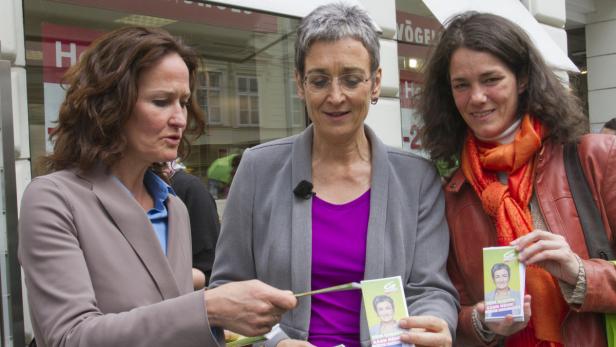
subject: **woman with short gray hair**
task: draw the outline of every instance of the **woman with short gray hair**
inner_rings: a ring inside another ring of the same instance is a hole
[[[212,286],[234,281],[257,278],[271,285],[298,293],[350,282],[401,275],[411,317],[399,321],[400,328],[412,330],[401,337],[402,342],[423,346],[450,346],[457,321],[457,297],[445,270],[449,240],[440,181],[430,162],[413,154],[385,146],[364,122],[371,104],[376,104],[380,92],[382,71],[379,65],[379,39],[371,19],[360,8],[341,4],[332,4],[317,8],[303,20],[297,31],[296,54],[296,80],[299,97],[304,101],[312,124],[301,134],[261,145],[246,151],[232,185],[226,207],[212,275]],[[370,346],[370,337],[359,291],[346,291],[301,298],[297,310],[282,316],[280,332],[267,342],[267,346]]]

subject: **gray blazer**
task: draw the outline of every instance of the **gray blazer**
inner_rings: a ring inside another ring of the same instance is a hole
[[[245,151],[233,182],[224,213],[221,233],[217,246],[211,285],[216,286],[231,281],[259,279],[278,288],[301,292],[311,290],[311,201],[293,196],[293,189],[302,180],[311,180],[311,157],[313,130],[311,125],[302,134],[260,145]],[[402,275],[410,315],[435,315],[447,321],[453,337],[457,321],[457,294],[448,277],[445,266],[448,252],[449,238],[444,212],[444,203],[440,180],[430,162],[416,155],[385,146],[366,125],[366,131],[372,147],[372,173],[370,210],[364,279],[372,279]],[[273,345],[285,337],[305,340],[308,336],[311,299],[307,297],[299,300],[298,307],[282,316],[281,326],[286,335],[280,334],[267,343]],[[361,341],[363,346],[370,346],[369,331],[363,310],[361,320]]]
[[[147,216],[136,200],[100,165],[84,175],[67,169],[34,179],[25,191],[22,201],[19,228],[19,258],[24,271],[34,332],[38,346],[218,346],[207,322],[203,291],[192,292],[190,230],[189,221],[185,206],[177,197],[171,196],[167,199],[168,217],[168,256],[164,255]]]

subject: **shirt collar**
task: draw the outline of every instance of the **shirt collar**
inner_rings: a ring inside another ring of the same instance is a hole
[[[157,175],[151,170],[147,170],[144,177],[144,183],[148,191],[151,195],[153,199],[154,205],[154,209],[159,210],[164,209],[164,201],[168,198],[169,194],[176,195],[172,188],[161,178]]]

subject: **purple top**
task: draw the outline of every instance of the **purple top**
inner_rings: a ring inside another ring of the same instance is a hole
[[[370,189],[355,200],[341,205],[335,205],[322,200],[314,195],[312,202],[312,290],[319,289],[350,282],[360,282],[364,277],[367,232],[370,208]],[[311,316],[308,341],[319,347],[329,347],[342,344],[348,347],[360,346],[359,340],[361,300],[361,291],[356,290],[319,294],[312,297]]]

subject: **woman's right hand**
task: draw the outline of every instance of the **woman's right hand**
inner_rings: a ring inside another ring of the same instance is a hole
[[[228,283],[216,288],[204,291],[207,316],[211,325],[233,331],[245,336],[255,336],[267,334],[274,325],[280,322],[281,315],[297,305],[297,300],[291,291],[285,291],[277,289],[257,280],[244,281]]]
[[[280,341],[279,341],[276,347],[316,347],[310,343],[306,341],[301,340],[289,339],[284,339]]]
[[[509,336],[525,328],[530,320],[531,314],[531,308],[530,304],[531,300],[531,295],[525,295],[523,305],[524,317],[524,321],[515,321],[511,315],[507,315],[503,320],[492,322],[485,322],[485,304],[483,301],[475,305],[475,310],[477,310],[480,319],[489,330],[494,333],[501,336]]]

